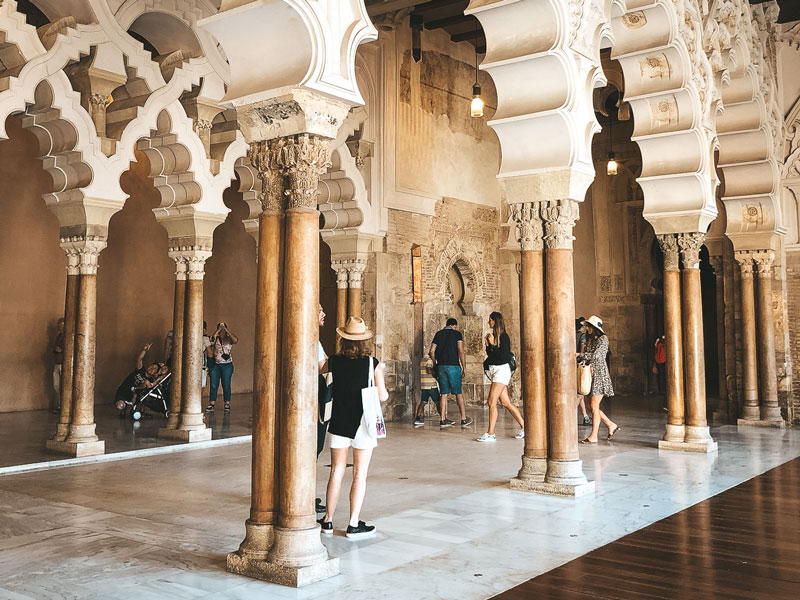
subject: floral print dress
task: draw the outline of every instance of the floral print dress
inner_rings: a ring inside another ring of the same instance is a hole
[[[591,337],[586,347],[586,351],[580,355],[580,360],[587,360],[591,363],[593,373],[591,391],[592,396],[598,395],[613,396],[614,392],[606,360],[606,356],[609,349],[609,343],[607,335],[601,335],[598,337]]]

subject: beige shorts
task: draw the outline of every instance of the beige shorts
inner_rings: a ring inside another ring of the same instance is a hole
[[[351,447],[355,449],[369,449],[377,447],[377,439],[370,436],[367,432],[362,420],[362,421],[353,439],[335,434],[330,434],[330,448],[335,449],[345,449]]]
[[[512,375],[510,367],[507,363],[502,365],[489,365],[488,376],[492,383],[499,383],[507,386],[509,383]]]

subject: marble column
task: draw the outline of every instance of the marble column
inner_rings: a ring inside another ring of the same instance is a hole
[[[762,251],[754,253],[754,259],[758,272],[758,299],[757,318],[759,379],[761,392],[760,403],[760,424],[776,427],[785,427],[784,421],[781,415],[778,399],[777,380],[772,293],[772,268],[774,260],[774,254],[770,251]]]
[[[713,452],[717,450],[717,443],[713,441],[710,435],[706,414],[705,360],[704,351],[702,300],[700,270],[700,250],[705,238],[705,233],[679,233],[678,240],[683,266],[681,275],[682,283],[685,388],[686,396],[686,419],[685,450],[696,452]]]
[[[544,298],[543,239],[543,228],[540,202],[511,204],[512,217],[517,225],[518,239],[521,248],[520,279],[520,308],[522,343],[521,362],[523,407],[525,426],[524,451],[522,457],[522,464],[517,476],[510,481],[510,489],[527,490],[530,482],[543,483],[547,465],[547,396],[546,392]]]
[[[751,252],[736,251],[735,257],[740,269],[740,294],[742,331],[743,405],[741,417],[738,421],[738,425],[748,425],[760,420],[760,413],[758,395],[758,362],[757,358],[755,301],[753,271],[753,256]]]
[[[336,328],[342,328],[345,326],[348,314],[348,270],[342,261],[333,261],[332,267],[336,273],[337,277],[337,296],[336,319]],[[339,336],[337,334],[336,339],[336,352],[338,353],[341,345]]]
[[[367,264],[357,260],[347,262],[349,288],[348,293],[348,305],[347,316],[362,318],[362,279],[363,273]]]
[[[330,140],[315,135],[303,134],[288,138],[279,158],[288,178],[288,206],[285,219],[285,236],[283,313],[281,397],[279,415],[280,446],[278,479],[280,488],[277,524],[273,529],[274,540],[264,565],[263,577],[277,583],[298,587],[339,573],[339,558],[329,558],[326,548],[321,542],[314,506],[315,497],[318,364],[317,360],[319,285],[319,214],[316,208],[315,195],[319,177],[329,162]]]
[[[64,441],[50,440],[47,444],[48,449],[66,453],[77,457],[101,454],[105,452],[104,441],[100,441],[95,431],[94,410],[95,361],[96,345],[96,279],[99,254],[106,245],[105,239],[80,238],[62,242],[62,247],[69,246],[78,256],[78,267],[79,271],[75,321],[74,352],[74,363],[72,387],[72,413],[68,433]]]
[[[664,438],[659,441],[659,449],[674,449],[671,445],[684,443],[685,435],[683,357],[683,338],[681,316],[681,292],[679,262],[679,251],[675,234],[662,234],[657,236],[664,260],[664,331],[666,346],[666,395],[668,415]]]
[[[77,253],[68,251],[68,261],[65,300],[63,356],[60,395],[60,410],[56,433],[51,440],[55,442],[63,442],[68,435],[72,414],[72,391],[74,368],[75,340],[77,307],[79,284],[79,257]]]
[[[281,357],[284,227],[283,172],[276,163],[276,149],[280,146],[278,141],[252,143],[250,149],[250,161],[257,169],[262,182],[261,211],[259,218],[259,231],[255,329],[253,423],[251,473],[251,501],[250,516],[245,523],[246,535],[237,552],[230,553],[227,558],[227,569],[232,572],[262,578],[267,577],[261,574],[274,537],[273,530],[277,520],[279,496],[278,465],[279,453],[278,400]]]
[[[159,429],[158,436],[164,437],[163,430],[177,430],[181,410],[183,357],[183,339],[184,315],[186,292],[186,263],[179,254],[171,256],[176,264],[174,292],[172,339],[170,388],[169,409],[169,416],[166,426]]]
[[[186,266],[186,284],[184,310],[181,385],[182,394],[181,409],[178,426],[174,429],[163,429],[158,432],[161,437],[188,442],[211,440],[212,430],[205,425],[202,401],[201,372],[204,360],[202,349],[203,297],[204,262],[211,256],[210,248],[181,248],[180,254]]]
[[[714,422],[728,422],[729,405],[726,376],[724,308],[724,259],[722,254],[709,256],[710,264],[714,270],[716,285],[716,322],[717,344],[718,384],[718,391],[719,400],[713,416]]]

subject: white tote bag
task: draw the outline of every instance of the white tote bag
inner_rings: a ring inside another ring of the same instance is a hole
[[[378,389],[374,382],[374,366],[372,356],[369,359],[369,368],[368,387],[361,389],[364,424],[368,434],[373,438],[386,438],[386,429],[380,401]]]
[[[577,394],[583,396],[591,394],[592,382],[592,370],[591,365],[587,362],[579,362],[577,368],[577,375],[578,385]]]

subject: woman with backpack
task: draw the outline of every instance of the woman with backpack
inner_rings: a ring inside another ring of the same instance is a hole
[[[479,442],[496,442],[495,427],[498,416],[498,400],[512,415],[520,427],[515,439],[524,439],[524,420],[519,410],[511,403],[508,391],[508,385],[510,381],[512,372],[510,363],[512,359],[510,339],[506,331],[502,314],[495,311],[490,314],[488,323],[491,330],[485,337],[485,342],[487,358],[484,362],[484,366],[487,376],[491,381],[491,385],[487,402],[489,407],[489,424],[488,431],[475,440]]]
[[[609,353],[609,340],[603,329],[603,321],[598,317],[593,315],[584,322],[588,329],[589,340],[584,353],[579,354],[579,360],[584,360],[590,363],[592,371],[592,381],[590,402],[593,415],[592,431],[589,436],[579,443],[584,444],[590,444],[597,443],[600,423],[604,423],[608,428],[609,433],[607,439],[611,440],[621,428],[615,423],[610,420],[600,407],[601,402],[604,396],[610,396],[614,394],[607,361]]]

